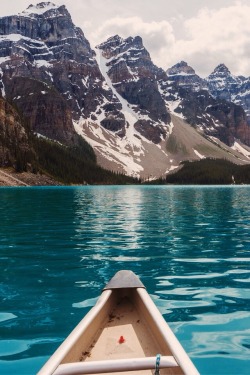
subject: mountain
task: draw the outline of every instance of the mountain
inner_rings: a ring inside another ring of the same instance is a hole
[[[219,65],[207,79],[200,78],[186,62],[182,61],[166,71],[168,80],[161,82],[162,90],[168,104],[174,113],[181,115],[184,119],[198,130],[207,136],[217,138],[221,141],[229,146],[233,146],[236,140],[239,140],[250,147],[250,128],[247,115],[249,108],[243,105],[243,101],[238,98],[245,98],[245,103],[247,103],[246,88],[242,89],[242,83],[247,81],[242,77],[234,77],[223,64]]]
[[[116,91],[128,104],[136,114],[135,120],[133,122],[134,129],[143,136],[154,143],[160,143],[162,139],[165,139],[168,129],[168,124],[170,124],[170,116],[166,108],[165,103],[158,89],[157,81],[157,77],[159,70],[152,62],[149,54],[143,46],[142,39],[138,36],[134,38],[130,37],[125,40],[116,35],[97,47],[100,51],[101,57],[107,60],[106,64],[102,64],[104,67],[103,73],[107,76]]]
[[[119,112],[120,104],[106,83],[101,73],[95,58],[95,53],[91,48],[89,43],[80,29],[74,26],[70,15],[65,6],[57,6],[48,2],[43,2],[36,6],[30,5],[28,9],[16,16],[4,17],[0,19],[0,55],[2,83],[1,87],[6,99],[15,103],[30,121],[31,126],[34,131],[64,143],[72,143],[75,131],[71,120],[88,119],[96,120],[98,115],[109,119],[109,123],[114,122],[117,127],[125,126],[124,116]],[[24,89],[23,85],[23,77],[28,81]],[[41,108],[46,109],[46,113],[40,113]],[[104,121],[100,121],[103,126],[107,125]],[[29,95],[30,103],[26,102]],[[57,131],[50,130],[57,127]],[[15,83],[11,82],[15,77]]]
[[[199,91],[205,88],[206,88],[206,82],[196,74],[194,69],[187,64],[186,62],[182,61],[181,62],[176,64],[172,67],[170,68],[166,71],[167,75],[167,81],[169,86],[181,87],[185,89],[190,89],[193,91]]]
[[[39,147],[35,141],[29,150],[34,146],[42,152],[43,165],[47,164],[45,152],[74,160],[81,158],[93,162],[93,149],[99,165],[109,170],[147,179],[163,176],[178,167],[183,160],[198,160],[205,157],[224,158],[239,164],[250,163],[250,137],[248,119],[249,91],[249,80],[242,77],[232,78],[230,72],[224,67],[219,68],[206,79],[201,79],[189,65],[182,61],[171,68],[166,72],[154,64],[140,36],[125,38],[115,35],[92,49],[82,30],[75,26],[65,6],[57,6],[50,2],[43,2],[36,5],[31,5],[24,11],[17,15],[0,18],[0,93],[8,111],[16,111],[20,118],[15,132],[9,133],[11,138],[24,131],[29,140],[29,133],[57,142],[57,147],[61,147],[62,151],[45,146]],[[91,145],[79,141],[79,135]],[[0,145],[6,143],[1,135]],[[67,154],[66,149],[75,151]]]
[[[141,37],[123,39],[117,35],[96,47],[96,55],[102,74],[113,93],[121,104],[121,110],[125,119],[126,125],[122,132],[117,133],[116,129],[100,127],[97,121],[80,123],[76,127],[81,135],[94,147],[98,162],[105,167],[117,170],[124,173],[145,178],[152,176],[164,174],[167,168],[172,166],[166,153],[165,142],[171,130],[171,118],[159,90],[156,77],[162,71],[152,63],[149,53],[144,48]]]
[[[236,76],[232,75],[228,68],[223,64],[218,65],[214,71],[208,76],[206,80],[208,89],[212,96],[216,98],[223,99],[230,101],[236,104],[241,106],[245,111],[247,118],[248,123],[250,126],[250,77],[246,78],[242,76]]]

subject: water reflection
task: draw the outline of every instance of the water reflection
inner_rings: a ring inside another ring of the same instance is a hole
[[[142,193],[139,189],[135,190],[131,187],[120,189],[112,187],[108,189],[98,188],[93,191],[93,189],[80,190],[76,190],[74,198],[78,208],[76,212],[75,223],[75,230],[74,239],[77,243],[81,257],[81,263],[85,265],[95,264],[95,271],[100,277],[100,283],[106,283],[110,277],[111,272],[114,272],[114,262],[118,264],[118,270],[123,262],[140,262],[142,259],[136,255],[140,247],[141,236],[143,236],[141,221],[143,205],[142,200]]]

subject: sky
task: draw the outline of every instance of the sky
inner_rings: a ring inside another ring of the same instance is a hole
[[[234,75],[250,76],[250,0],[51,0],[54,4],[65,5],[70,13],[74,24],[82,29],[92,48],[104,41],[109,37],[117,34],[124,38],[138,35],[142,37],[144,45],[150,54],[154,63],[165,70],[182,60],[187,62],[202,77],[207,77],[220,63],[224,63]],[[16,14],[26,9],[29,5],[41,2],[41,0],[0,0],[0,17]]]

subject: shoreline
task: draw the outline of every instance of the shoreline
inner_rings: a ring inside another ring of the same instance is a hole
[[[40,173],[35,174],[30,172],[23,172],[19,173],[15,172],[13,168],[0,168],[0,187],[3,186],[7,187],[16,186],[51,186],[59,186],[63,185],[63,184],[44,174],[40,174]]]

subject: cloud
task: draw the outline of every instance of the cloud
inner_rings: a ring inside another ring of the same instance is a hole
[[[242,74],[249,75],[249,65],[245,62],[249,61],[250,53],[249,49],[250,21],[250,6],[237,1],[234,5],[216,10],[203,9],[198,13],[197,17],[189,19],[184,22],[184,26],[186,33],[186,38],[177,40],[171,52],[173,57],[178,60],[183,58],[198,68],[201,74],[205,74],[210,66],[210,72],[217,64],[224,62],[234,74]]]
[[[162,68],[167,69],[181,60],[187,61],[201,76],[205,76],[212,72],[217,65],[222,62],[226,64],[233,74],[250,76],[250,67],[249,63],[250,51],[250,5],[249,0],[236,1],[232,0],[191,0],[187,1],[179,0],[157,0],[153,1],[137,0],[126,0],[126,7],[123,0],[90,0],[86,1],[78,0],[51,0],[57,4],[65,4],[72,16],[73,22],[81,28],[93,47],[113,35],[118,34],[123,37],[140,35],[154,63]],[[19,0],[15,2],[7,0],[1,0],[1,15],[14,14],[25,9],[31,2],[36,3],[43,0]]]
[[[163,20],[159,22],[151,21],[153,22],[147,22],[143,21],[140,17],[136,16],[137,17],[129,17],[125,18],[121,17],[115,17],[105,22],[91,35],[91,39],[96,41],[96,44],[100,43],[100,41],[103,41],[109,37],[117,34],[124,38],[131,36],[136,36],[138,35],[142,37],[145,46],[148,50],[150,54],[154,55],[154,63],[161,62],[162,55],[165,49],[173,48],[175,41],[174,33],[173,32],[173,28],[169,22]]]
[[[200,10],[190,18],[185,20],[181,17],[172,25],[168,20],[154,21],[144,21],[141,16],[126,17],[116,16],[105,21],[95,30],[91,29],[89,35],[92,43],[99,44],[109,37],[117,34],[124,37],[140,35],[155,64],[166,69],[182,60],[187,61],[201,76],[205,76],[212,72],[217,65],[221,63],[225,63],[233,74],[249,75],[249,62],[250,9],[250,5],[241,1],[238,1],[226,7],[209,9],[205,7]]]

